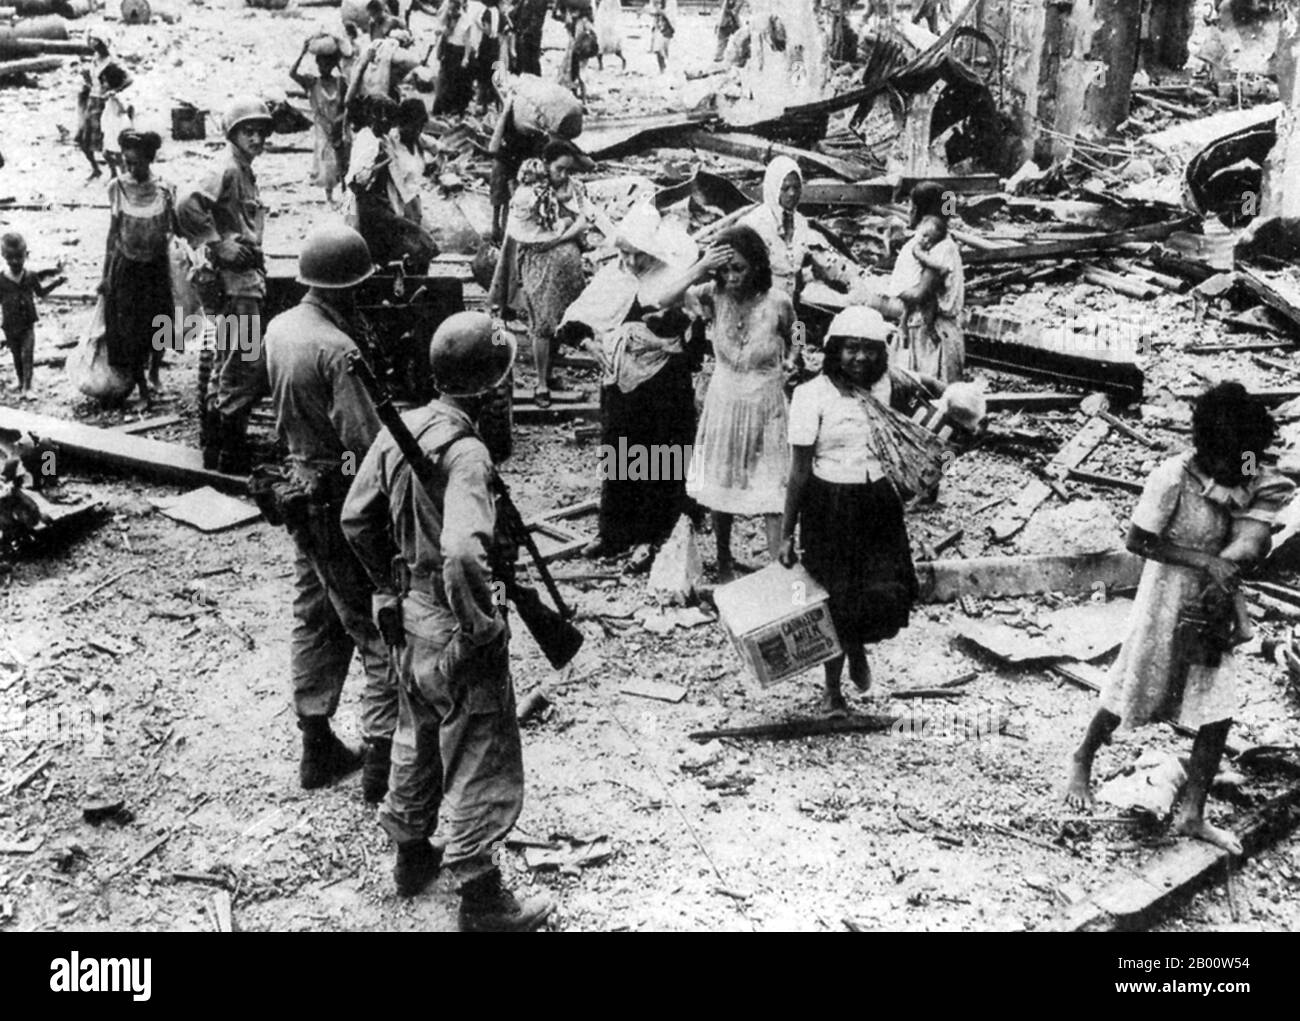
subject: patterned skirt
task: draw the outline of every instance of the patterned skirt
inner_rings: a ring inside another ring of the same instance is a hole
[[[584,290],[586,283],[583,271],[581,250],[578,244],[570,242],[544,251],[533,246],[519,245],[519,263],[520,279],[533,337],[552,337],[565,312]]]

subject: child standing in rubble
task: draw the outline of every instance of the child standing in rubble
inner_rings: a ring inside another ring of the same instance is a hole
[[[650,13],[652,25],[650,45],[651,52],[655,55],[660,73],[666,70],[669,53],[670,43],[675,34],[675,29],[667,13],[665,0],[653,0]]]
[[[65,280],[56,268],[33,272],[26,269],[27,247],[24,237],[15,233],[7,233],[0,240],[0,251],[4,264],[0,269],[0,329],[13,357],[21,399],[29,400],[32,384],[34,361],[35,323],[39,321],[34,298],[44,297]],[[48,277],[57,277],[52,282],[43,283]]]
[[[1132,518],[1127,548],[1147,560],[1131,613],[1130,630],[1101,697],[1101,704],[1072,760],[1065,802],[1075,809],[1092,809],[1091,770],[1095,754],[1122,722],[1129,729],[1154,720],[1168,720],[1196,730],[1183,801],[1174,818],[1175,830],[1240,855],[1243,847],[1233,834],[1204,820],[1205,798],[1216,774],[1233,717],[1237,713],[1232,645],[1238,640],[1233,600],[1243,567],[1267,553],[1272,522],[1295,488],[1289,481],[1261,464],[1276,427],[1265,406],[1238,383],[1221,383],[1201,395],[1193,409],[1193,450],[1163,462],[1149,477]]]

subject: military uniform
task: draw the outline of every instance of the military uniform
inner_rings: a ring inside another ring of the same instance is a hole
[[[367,394],[347,368],[347,356],[357,350],[337,312],[310,293],[296,306],[273,319],[266,332],[267,367],[280,438],[287,444],[292,472],[313,495],[305,519],[290,528],[296,544],[294,617],[290,662],[295,706],[300,717],[331,717],[336,709],[354,649],[359,653],[366,678],[362,712],[362,731],[368,740],[391,738],[397,722],[397,696],[384,643],[371,617],[372,583],[350,550],[339,525],[339,516],[351,477],[382,429]]]
[[[496,510],[490,487],[492,467],[488,452],[462,411],[438,400],[405,416],[406,423],[446,484],[440,501],[430,500],[387,432],[379,437],[363,462],[342,510],[342,529],[384,598],[400,597],[390,582],[389,564],[399,552],[410,573],[410,590],[401,600],[405,637],[400,664],[400,717],[393,743],[389,793],[379,811],[380,823],[399,846],[431,836],[441,815],[447,838],[442,860],[462,886],[496,873],[491,851],[516,823],[523,802],[523,767],[513,688],[508,665],[508,632],[504,614],[496,604],[488,556],[495,542]]]
[[[248,158],[231,145],[224,165],[206,177],[178,203],[178,219],[182,234],[196,247],[237,237],[258,248],[258,264],[245,270],[218,267],[225,298],[221,311],[224,315],[259,316],[266,293],[266,276],[261,254],[266,207],[262,204],[254,171]],[[238,423],[237,433],[241,438],[255,403],[268,393],[266,362],[262,344],[251,351],[241,351],[237,343],[218,353],[219,373],[215,398],[208,397],[209,408]]]

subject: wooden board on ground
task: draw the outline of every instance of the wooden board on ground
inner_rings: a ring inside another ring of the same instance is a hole
[[[542,409],[530,402],[514,404],[512,411],[513,421],[522,425],[556,422],[574,418],[587,419],[598,419],[600,415],[600,403],[587,402],[563,404],[554,402],[549,408]]]
[[[135,436],[13,408],[0,408],[0,430],[28,432],[53,444],[60,455],[68,460],[157,480],[185,485],[209,485],[226,491],[241,492],[246,491],[247,479],[202,468],[202,454],[196,449]]]
[[[532,534],[543,561],[547,563],[568,557],[581,551],[595,536],[578,528],[573,522],[596,513],[599,506],[598,500],[590,499],[548,512],[528,520],[526,526]]]
[[[641,680],[633,680],[621,684],[619,690],[622,694],[642,697],[672,703],[679,703],[686,697],[687,691],[684,687],[673,684]]]
[[[1130,873],[1103,887],[1075,905],[1047,928],[1057,931],[1106,931],[1140,928],[1149,923],[1172,901],[1187,894],[1215,876],[1232,858],[1229,852],[1200,841],[1187,840],[1158,855],[1136,876]],[[1293,831],[1300,822],[1300,784],[1296,784],[1248,815],[1235,830],[1247,857],[1258,854]]]
[[[161,514],[174,520],[194,527],[203,532],[217,532],[240,526],[260,518],[260,512],[257,507],[218,492],[209,485],[179,496],[152,500]]]
[[[1095,554],[992,557],[964,559],[942,559],[916,564],[922,601],[931,603],[954,602],[964,597],[1017,596],[1052,592],[1079,593],[1091,591],[1100,583],[1110,589],[1127,589],[1137,587],[1144,561],[1123,549]]]
[[[185,420],[183,415],[164,415],[139,420],[112,427],[113,431],[131,435],[138,435],[180,423]]]
[[[1094,416],[1060,448],[1048,464],[1048,473],[1063,476],[1071,469],[1077,468],[1105,438],[1111,426],[1100,417]],[[1011,506],[1006,509],[990,527],[994,542],[1005,542],[1020,531],[1034,512],[1052,494],[1049,486],[1041,480],[1036,479],[1023,489]]]
[[[1151,242],[1161,240],[1192,225],[1194,218],[1181,218],[1176,220],[1142,226],[1123,231],[1044,243],[1015,245],[994,249],[986,249],[963,253],[963,261],[967,266],[992,263],[1049,260],[1055,260],[1093,253],[1117,251],[1124,244],[1135,242]]]

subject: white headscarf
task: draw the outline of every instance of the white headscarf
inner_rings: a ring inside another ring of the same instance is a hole
[[[780,202],[780,195],[786,177],[793,173],[797,176],[802,185],[802,174],[795,159],[785,156],[777,156],[767,166],[764,178],[762,192],[764,205],[771,213],[779,229],[783,227],[785,211]]]

